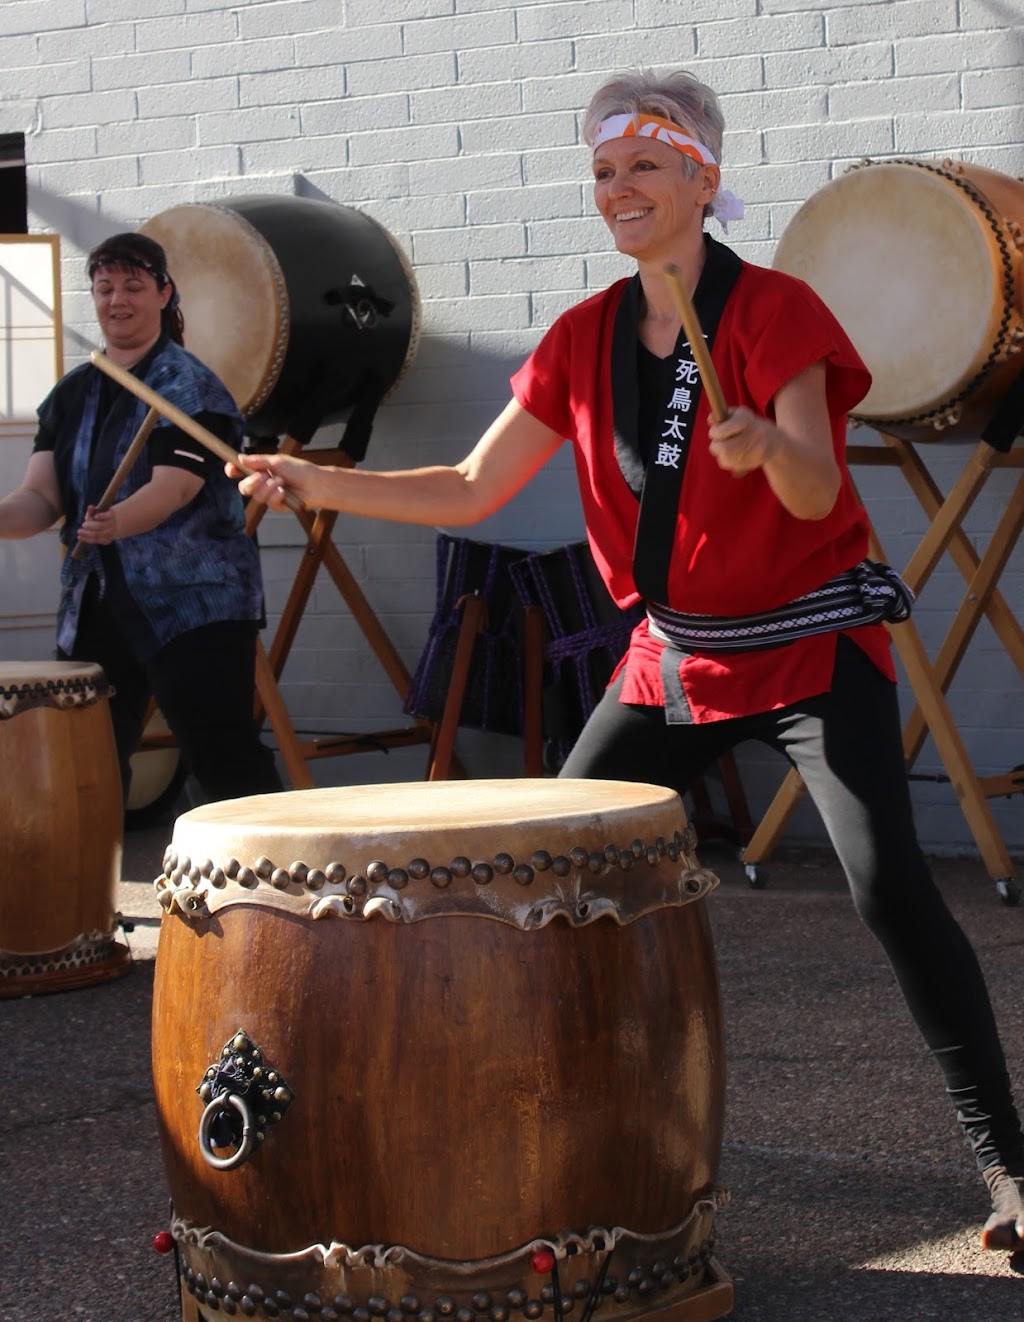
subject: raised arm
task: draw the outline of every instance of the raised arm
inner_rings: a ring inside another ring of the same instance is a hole
[[[64,514],[57,481],[53,455],[51,451],[39,451],[30,457],[22,483],[0,502],[0,539],[23,539],[44,531],[55,523]]]
[[[825,365],[817,362],[781,387],[774,399],[775,419],[774,423],[745,408],[736,408],[725,421],[710,428],[710,450],[721,467],[741,474],[760,467],[780,503],[796,518],[815,519],[825,518],[833,508],[840,488],[841,474],[835,456],[825,390]]]
[[[480,521],[509,501],[555,452],[564,439],[527,412],[513,399],[466,457],[457,464],[387,472],[319,466],[302,459],[277,455],[246,455],[246,464],[259,471],[241,479],[240,492],[276,509],[283,508],[282,492],[290,489],[309,509],[325,508],[368,517],[423,525],[462,526]],[[228,475],[240,477],[238,470],[228,464]]]

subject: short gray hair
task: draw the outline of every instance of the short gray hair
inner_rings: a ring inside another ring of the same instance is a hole
[[[582,131],[585,142],[591,146],[598,127],[607,116],[624,113],[657,115],[677,125],[708,148],[717,162],[721,163],[724,119],[716,93],[687,71],[679,69],[659,75],[650,69],[637,69],[619,74],[601,86],[593,96],[585,114]],[[683,158],[691,165],[691,174],[698,168],[696,162]]]

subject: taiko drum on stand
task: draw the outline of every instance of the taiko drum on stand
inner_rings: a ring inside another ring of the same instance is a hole
[[[698,864],[680,799],[660,786],[541,779],[349,786],[250,798],[198,808],[179,817],[157,886],[163,913],[152,1011],[154,1084],[187,1322],[206,1322],[222,1313],[287,1319],[488,1322],[652,1316],[697,1322],[730,1312],[733,1288],[713,1257],[715,1213],[727,1198],[717,1181],[724,1113],[724,1043],[715,958],[704,898],[718,881]]]
[[[807,281],[834,313],[872,373],[872,388],[851,417],[883,432],[917,441],[975,441],[1024,363],[1024,182],[990,169],[962,162],[897,159],[862,162],[821,189],[798,210],[780,239],[772,265]]]
[[[980,622],[986,617],[1019,674],[1024,676],[1024,630],[998,586],[1024,528],[1024,473],[986,492],[1002,503],[983,549],[966,518],[997,470],[1024,468],[1020,438],[1024,415],[1024,181],[962,160],[865,160],[825,186],[796,212],[778,243],[773,266],[806,281],[838,318],[872,375],[871,388],[850,419],[876,430],[883,444],[850,443],[846,451],[848,464],[897,467],[929,523],[901,573],[918,599],[946,552],[963,577],[965,589],[933,661],[927,654],[913,618],[892,628],[893,640],[916,700],[903,729],[903,751],[909,772],[930,734],[985,865],[1004,904],[1018,904],[1021,894],[1012,860],[987,800],[1023,792],[1024,782],[1016,772],[978,776],[945,697]],[[773,848],[805,787],[795,771],[790,772],[743,852],[751,884],[760,885],[757,866]],[[944,494],[919,449],[937,442],[966,443],[954,483]],[[869,555],[887,559],[875,529],[870,530]]]

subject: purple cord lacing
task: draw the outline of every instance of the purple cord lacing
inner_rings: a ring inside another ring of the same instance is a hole
[[[457,604],[466,593],[470,552],[475,547],[488,550],[483,588],[469,589],[489,604],[492,600],[503,556],[525,554],[497,544],[479,543],[438,533],[436,548],[436,584],[435,613],[428,630],[428,638],[403,708],[411,714],[430,709],[434,676],[440,653],[453,634],[457,635],[461,624],[461,612]],[[519,651],[513,615],[508,611],[498,630],[486,628],[477,636],[475,645],[480,647],[482,654],[473,671],[483,679],[480,691],[482,718],[481,729],[491,729],[492,699],[494,692],[495,657],[501,648],[510,648],[518,663]],[[523,722],[522,690],[520,685],[516,691],[516,717],[521,731]]]
[[[544,615],[546,628],[544,659],[556,672],[565,661],[573,662],[583,718],[588,719],[596,704],[591,692],[590,676],[587,671],[588,659],[593,652],[604,649],[616,662],[624,652],[633,628],[644,613],[639,606],[623,613],[621,620],[602,623],[598,622],[588,584],[583,574],[579,556],[585,543],[567,545],[562,548],[569,566],[576,602],[586,623],[584,628],[569,633],[560,615],[548,580],[543,571],[545,558],[552,553],[536,553],[509,567],[510,575],[525,605],[539,605]]]

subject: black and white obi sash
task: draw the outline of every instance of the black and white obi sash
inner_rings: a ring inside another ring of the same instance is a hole
[[[875,622],[899,623],[909,618],[915,595],[892,567],[867,559],[814,590],[770,611],[734,617],[679,613],[657,603],[647,603],[651,634],[678,652],[742,652],[766,649],[818,634],[840,631]]]

